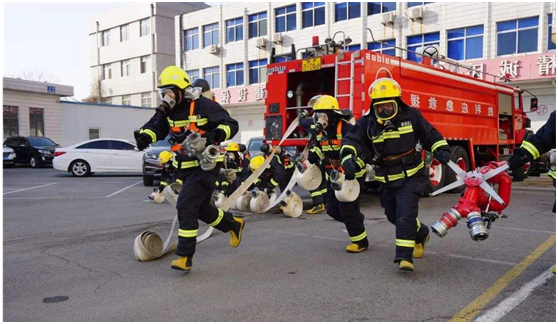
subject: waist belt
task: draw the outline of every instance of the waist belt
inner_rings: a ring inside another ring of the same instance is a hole
[[[417,152],[414,148],[404,153],[397,155],[390,156],[383,158],[382,157],[382,162],[383,166],[390,167],[396,166],[403,165],[413,162],[414,159]]]

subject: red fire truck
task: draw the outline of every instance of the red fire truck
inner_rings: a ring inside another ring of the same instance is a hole
[[[276,145],[289,125],[297,116],[300,109],[312,110],[305,104],[316,94],[328,94],[337,97],[341,109],[349,109],[357,119],[368,113],[370,102],[367,90],[376,78],[389,76],[396,80],[403,89],[403,101],[419,110],[443,135],[451,147],[451,159],[466,171],[490,161],[506,160],[523,139],[531,124],[523,109],[521,90],[502,84],[487,81],[471,76],[473,70],[461,67],[467,73],[451,72],[451,68],[460,68],[459,64],[437,56],[422,55],[422,63],[412,61],[367,50],[348,52],[336,49],[337,53],[328,54],[332,42],[329,38],[329,44],[312,46],[311,51],[305,50],[316,57],[269,64],[267,68],[268,77],[264,132],[266,141]],[[434,159],[430,153],[424,151],[430,182],[427,190],[431,192],[455,180],[454,173]],[[301,148],[306,145],[308,134],[300,127],[282,145]],[[292,56],[296,53],[293,45]]]

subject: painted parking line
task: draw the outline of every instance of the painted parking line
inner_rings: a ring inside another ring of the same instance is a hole
[[[471,303],[457,313],[450,321],[453,322],[471,322],[489,302],[493,300],[496,296],[512,282],[530,265],[535,261],[546,251],[555,244],[556,236],[554,233],[543,243],[537,247],[534,251],[518,264],[501,277],[491,286]]]
[[[109,198],[114,196],[128,189],[137,185],[138,184],[143,182],[143,180],[141,181],[139,181],[131,185],[117,191],[105,197],[105,198]]]
[[[555,232],[553,231],[539,230],[523,228],[517,228],[501,226],[494,226],[493,224],[492,228],[503,229],[521,231],[531,232],[540,233],[552,234]]]
[[[49,183],[47,184],[42,185],[26,188],[17,190],[4,193],[3,195],[7,195],[10,194],[24,191],[29,190],[40,188],[57,184],[58,183]]]
[[[522,302],[538,287],[542,285],[552,278],[556,276],[552,271],[551,267],[536,278],[530,282],[526,284],[519,290],[479,317],[474,322],[494,322],[498,321],[507,314],[511,311]]]

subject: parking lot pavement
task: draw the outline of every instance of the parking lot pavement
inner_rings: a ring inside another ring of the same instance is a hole
[[[499,318],[506,321],[556,321],[556,281],[554,275],[529,290],[538,277],[556,263],[555,242],[556,217],[551,211],[555,193],[549,190],[514,189],[510,206],[506,211],[510,218],[495,222],[486,241],[472,242],[465,224],[456,227],[444,238],[432,236],[424,258],[415,261],[416,271],[412,273],[399,273],[392,261],[394,254],[394,227],[384,218],[377,195],[367,194],[362,201],[366,227],[371,245],[369,250],[357,255],[345,253],[344,248],[349,242],[343,225],[323,214],[290,219],[277,212],[246,217],[247,223],[241,246],[233,250],[228,245],[229,234],[219,233],[198,245],[192,273],[184,275],[170,269],[171,254],[152,262],[135,262],[132,249],[135,236],[145,229],[153,229],[166,235],[175,209],[168,204],[156,205],[146,200],[151,188],[141,185],[139,176],[101,176],[79,179],[51,169],[16,168],[4,170],[4,321],[216,321],[442,321],[476,317],[501,311],[501,305],[525,298]],[[430,224],[457,201],[460,195],[446,194],[438,197],[420,200],[420,218],[423,223]]]

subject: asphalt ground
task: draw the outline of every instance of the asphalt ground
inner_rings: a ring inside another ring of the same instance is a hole
[[[510,217],[494,223],[487,241],[472,242],[465,223],[453,228],[445,238],[432,236],[423,258],[415,261],[415,272],[405,273],[398,271],[394,262],[394,226],[385,219],[376,194],[366,194],[361,196],[370,249],[360,254],[348,254],[344,250],[349,241],[343,225],[322,214],[290,219],[278,212],[247,217],[242,244],[234,250],[228,246],[229,234],[218,232],[198,246],[192,273],[184,274],[171,269],[172,252],[157,261],[139,262],[134,259],[133,241],[140,232],[150,228],[166,236],[175,210],[168,204],[156,205],[146,199],[152,188],[142,186],[140,176],[100,175],[79,179],[52,169],[11,168],[3,170],[3,266],[3,320],[8,321],[426,321],[473,320],[480,316],[501,312],[500,321],[556,321],[556,280],[554,274],[533,287],[534,280],[547,272],[556,262],[556,215],[551,212],[555,194],[550,188],[514,188],[510,207],[504,212]],[[420,203],[420,220],[431,225],[446,210],[457,202],[459,194],[445,194],[434,198],[422,199]],[[509,304],[511,299],[513,307],[502,313],[501,303]]]

